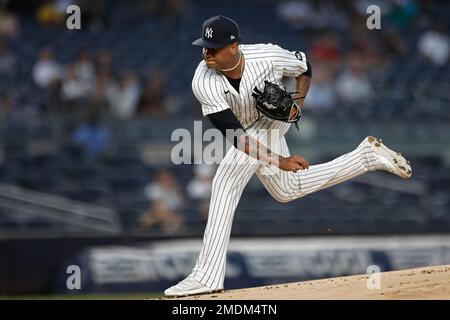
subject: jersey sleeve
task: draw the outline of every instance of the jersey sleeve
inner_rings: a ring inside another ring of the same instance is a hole
[[[201,105],[203,116],[222,111],[230,108],[225,98],[225,95],[222,83],[216,78],[212,71],[201,71],[197,70],[192,81],[192,90],[195,96]]]
[[[272,58],[273,65],[277,72],[279,72],[283,76],[292,78],[297,77],[306,72],[308,68],[306,56],[303,52],[299,51],[290,51],[280,47],[277,45],[273,45],[274,52]]]

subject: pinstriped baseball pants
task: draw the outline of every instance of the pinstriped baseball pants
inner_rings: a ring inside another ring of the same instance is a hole
[[[215,290],[223,288],[226,264],[226,256],[235,210],[244,188],[255,173],[268,191],[277,201],[288,202],[302,197],[306,195],[335,185],[369,171],[377,170],[377,159],[370,146],[369,142],[365,138],[356,149],[329,162],[310,166],[308,170],[301,170],[296,173],[283,171],[278,168],[265,164],[253,158],[234,148],[230,149],[219,166],[213,180],[212,191],[208,220],[204,234],[202,248],[191,276],[202,284]],[[257,138],[262,142],[269,146],[271,150],[283,156],[289,156],[289,150],[284,136],[285,132],[281,132],[275,143],[266,136],[258,134],[261,128],[277,129],[277,122],[264,123],[262,120],[255,128],[246,132]],[[284,126],[280,131],[287,131]]]

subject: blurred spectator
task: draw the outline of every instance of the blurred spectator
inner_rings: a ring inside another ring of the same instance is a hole
[[[167,169],[163,169],[157,173],[154,181],[150,182],[145,188],[144,192],[146,196],[149,201],[160,201],[171,210],[181,210],[184,205],[184,198],[181,190],[182,190],[176,179],[174,173]]]
[[[106,0],[97,0],[93,1],[89,0],[78,0],[78,4],[83,11],[83,24],[87,24],[91,29],[96,31],[100,31],[104,29],[108,22],[108,14],[109,12],[107,4],[109,2]]]
[[[305,100],[305,104],[309,110],[313,111],[323,111],[328,110],[334,107],[336,102],[336,94],[332,75],[332,71],[328,68],[319,64],[314,67],[314,76],[312,79],[312,84]]]
[[[5,38],[12,38],[16,36],[18,34],[19,30],[19,21],[17,17],[12,13],[8,11],[4,8],[2,3],[0,3],[0,38],[4,37]]]
[[[85,49],[80,52],[78,57],[74,64],[74,70],[78,77],[85,83],[90,86],[94,85],[95,79],[95,68],[92,56],[89,50]]]
[[[15,110],[16,106],[16,103],[10,94],[0,94],[0,144],[5,141],[2,138],[4,133],[9,130],[9,131],[13,132],[18,129],[22,128],[24,122],[23,120],[24,118],[23,113],[17,112],[19,110]]]
[[[153,204],[150,210],[146,212],[140,217],[139,226],[140,229],[150,229],[159,226],[165,234],[172,235],[176,234],[177,232],[181,230],[184,224],[184,218],[175,211],[167,207],[165,203],[156,199]]]
[[[71,106],[63,99],[62,88],[62,79],[58,79],[53,82],[52,86],[50,86],[48,93],[48,107],[50,112],[54,114],[55,113],[57,113],[66,114],[69,110]]]
[[[135,115],[138,101],[140,93],[140,88],[139,83],[137,77],[133,71],[127,70],[122,75],[117,85],[115,84],[108,88],[107,95],[112,115],[116,118],[122,120],[126,120],[130,119]]]
[[[96,61],[97,69],[99,74],[106,74],[110,76],[112,76],[113,72],[114,72],[113,67],[113,56],[111,51],[109,50],[104,49],[104,50],[99,51],[96,57]]]
[[[115,85],[114,81],[114,77],[113,56],[111,51],[106,49],[101,49],[97,54],[95,58],[94,65],[94,70],[96,70],[95,80],[92,99],[92,106],[102,111],[103,112],[107,112],[110,116],[111,112],[108,99],[108,94]]]
[[[2,117],[10,113],[14,108],[14,103],[12,98],[8,95],[0,95],[0,117]]]
[[[408,27],[416,16],[418,12],[418,8],[414,0],[391,0],[391,6],[387,17],[390,24],[399,27]]]
[[[338,40],[335,34],[330,32],[324,34],[320,37],[313,44],[311,48],[311,56],[316,60],[322,62],[330,62],[335,63],[339,62],[340,58],[341,58]]]
[[[286,1],[278,4],[277,9],[277,13],[280,18],[287,23],[294,29],[300,30],[309,29],[315,29],[320,30],[328,28],[333,28],[334,30],[347,28],[347,21],[344,12],[331,1]]]
[[[181,189],[174,176],[173,173],[167,170],[161,170],[157,175],[154,182],[149,183],[145,188],[144,192],[148,200],[151,201],[151,205],[149,209],[140,216],[139,223],[139,227],[143,229],[149,229],[156,226],[160,226],[165,234],[173,234],[179,231],[184,226],[184,218],[180,215],[179,211],[183,209],[184,203],[184,198]]]
[[[8,130],[8,124],[7,124],[9,116],[14,107],[14,105],[12,99],[8,96],[2,96],[0,93],[0,137],[4,137],[6,130]],[[0,166],[3,165],[4,157],[5,153],[4,148],[3,142],[4,143],[3,139],[0,139]]]
[[[287,1],[278,4],[277,11],[280,18],[289,24],[294,28],[299,29],[323,27],[324,23],[321,18],[319,13],[315,11],[313,4],[307,1]]]
[[[449,53],[449,39],[446,33],[438,28],[434,28],[427,31],[420,36],[418,42],[418,49],[420,54],[429,60],[436,65],[443,66],[447,64]]]
[[[387,50],[386,45],[382,36],[380,38],[379,33],[372,32],[370,33],[363,29],[364,30],[353,30],[351,33],[351,44],[350,42],[351,51],[358,53],[358,56],[363,58],[365,69],[369,69],[371,71],[375,69],[382,72],[384,67],[384,64],[388,58],[386,50]],[[396,49],[400,49],[401,44],[402,46],[402,41],[398,41]],[[395,55],[398,53],[394,53]]]
[[[6,43],[6,42],[0,40],[0,75],[9,75],[13,74],[16,70],[16,59],[14,55],[9,49]]]
[[[341,51],[339,47],[339,42],[337,37],[335,34],[328,32],[319,37],[312,45],[310,51],[310,59],[314,65],[320,64],[328,68],[332,73],[336,72],[339,65],[341,61]]]
[[[102,114],[106,114],[110,112],[110,107],[108,101],[107,94],[109,90],[110,92],[112,85],[113,87],[112,79],[109,73],[105,72],[101,72],[103,73],[98,73],[96,81],[95,81],[91,99],[89,101],[89,109],[96,110]]]
[[[65,25],[66,17],[66,8],[72,4],[76,4],[74,0],[49,0],[41,4],[38,9],[36,13],[36,18],[38,23],[45,26],[50,25]]]
[[[392,28],[385,28],[385,32],[381,33],[384,48],[387,55],[398,56],[405,57],[409,52],[409,48],[407,43],[401,38],[396,29]],[[388,58],[390,57],[385,57]]]
[[[75,131],[73,137],[74,144],[80,147],[83,154],[86,159],[91,159],[104,153],[107,149],[109,145],[111,135],[109,130],[106,125],[102,123],[99,112],[96,110],[92,110],[89,114],[85,122],[81,123]]]
[[[33,80],[39,87],[46,88],[53,84],[56,80],[61,79],[62,73],[62,68],[54,59],[53,49],[47,47],[41,50],[38,59],[33,68]]]
[[[214,175],[215,168],[216,167],[212,165],[202,164],[194,167],[194,176],[190,181],[187,186],[187,192],[189,197],[194,200],[198,201],[200,211],[202,215],[202,218],[206,221],[208,216],[209,206],[212,188],[212,183]]]
[[[344,102],[354,103],[362,101],[371,97],[372,95],[372,86],[368,78],[365,73],[366,66],[365,65],[364,57],[356,53],[349,53],[348,60],[349,68],[339,75],[336,81],[336,88],[339,98]]]
[[[143,93],[139,101],[138,112],[146,116],[161,116],[166,114],[167,112],[163,104],[163,100],[165,84],[165,77],[161,70],[155,70],[148,81]]]
[[[87,97],[91,88],[90,84],[82,79],[77,71],[75,63],[67,67],[66,73],[62,83],[62,98],[67,101],[71,101],[81,99]]]

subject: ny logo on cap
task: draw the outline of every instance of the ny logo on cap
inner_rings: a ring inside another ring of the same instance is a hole
[[[207,27],[205,31],[205,37],[208,38],[212,38],[213,36],[213,29],[211,27]]]

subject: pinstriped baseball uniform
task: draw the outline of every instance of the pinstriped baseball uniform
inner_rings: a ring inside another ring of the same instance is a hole
[[[258,119],[259,115],[255,107],[255,101],[252,95],[252,90],[256,86],[263,90],[265,80],[282,85],[282,81],[283,77],[296,77],[307,71],[307,67],[305,54],[301,52],[289,52],[276,45],[268,44],[256,44],[252,45],[240,45],[239,48],[244,55],[245,59],[245,68],[241,80],[239,94],[222,74],[215,70],[209,69],[204,61],[200,63],[195,73],[192,83],[192,90],[202,106],[202,111],[204,116],[230,108],[239,120],[244,128],[247,128],[251,125]],[[291,124],[284,123],[288,129]]]
[[[296,173],[283,171],[276,167],[268,165],[247,155],[233,147],[228,152],[219,166],[213,180],[212,191],[208,220],[204,235],[202,248],[191,276],[202,284],[214,290],[222,289],[225,275],[226,255],[235,210],[244,188],[255,172],[268,191],[279,202],[288,202],[339,183],[378,168],[377,160],[366,138],[356,149],[329,162],[312,166],[307,170],[301,170]],[[256,44],[252,45],[238,45],[245,58],[245,66],[238,93],[221,73],[213,69],[209,69],[204,61],[200,63],[195,73],[192,83],[193,92],[201,104],[204,116],[230,108],[239,120],[248,134],[256,138],[275,152],[283,156],[289,156],[289,150],[284,136],[289,129],[290,124],[260,116],[256,110],[252,91],[255,86],[263,90],[265,80],[281,85],[284,77],[294,78],[307,71],[306,56],[301,52],[292,52],[271,44]],[[271,133],[280,133],[273,139]],[[262,129],[269,130],[269,134],[265,134]]]

